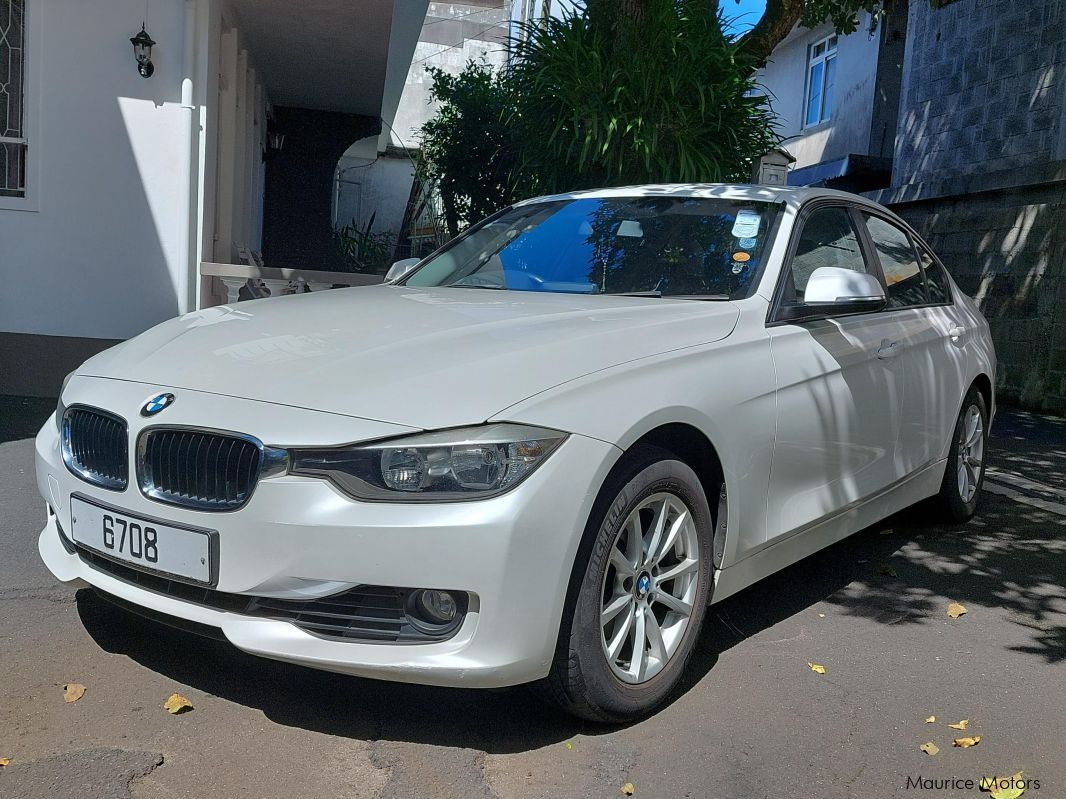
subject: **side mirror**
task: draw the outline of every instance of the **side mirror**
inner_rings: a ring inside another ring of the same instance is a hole
[[[422,259],[417,258],[408,258],[394,262],[386,274],[384,281],[386,283],[392,283],[406,276]]]
[[[877,278],[869,274],[836,267],[821,267],[814,270],[809,279],[804,294],[803,302],[805,306],[814,306],[822,309],[846,312],[850,311],[875,310],[886,303],[886,296],[883,288]]]

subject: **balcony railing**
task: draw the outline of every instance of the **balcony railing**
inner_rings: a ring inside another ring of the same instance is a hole
[[[200,273],[203,277],[212,278],[218,282],[229,304],[245,299],[322,290],[331,288],[380,284],[384,281],[381,275],[321,271],[257,266],[253,265],[203,262],[200,266]],[[244,296],[240,293],[244,288]]]

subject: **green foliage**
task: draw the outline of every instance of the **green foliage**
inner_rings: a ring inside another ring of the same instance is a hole
[[[376,218],[376,211],[370,218],[364,227],[359,227],[354,220],[335,233],[335,242],[347,268],[345,271],[383,274],[387,269],[395,243],[393,234],[386,232],[374,233],[373,228]]]
[[[707,0],[647,0],[639,17],[609,15],[603,4],[594,4],[591,10],[527,27],[525,39],[517,45],[513,69],[508,78],[515,106],[510,119],[516,156],[515,184],[525,194],[549,193],[590,187],[662,182],[707,182],[750,179],[753,161],[778,142],[771,130],[772,115],[764,97],[756,89],[750,69],[737,60],[737,45],[722,32],[721,19],[708,13]]]
[[[646,183],[749,180],[754,160],[776,144],[768,103],[755,86],[750,65],[737,59],[738,45],[722,32],[721,19],[709,13],[706,0],[648,0],[639,20],[602,12],[602,5],[528,28],[516,48],[510,69],[496,73],[487,64],[472,61],[456,76],[432,68],[432,97],[441,104],[438,115],[423,127],[421,177],[439,190],[449,233],[454,235],[469,224],[522,197],[592,187]]]
[[[470,61],[459,75],[450,75],[437,68],[427,68],[433,80],[431,98],[440,103],[439,113],[422,128],[422,158],[420,169],[422,179],[434,183],[441,196],[449,234],[455,236],[462,227],[486,216],[513,201],[512,178],[513,164],[511,134],[507,120],[511,103],[511,88],[504,73],[497,73],[484,62]]]
[[[883,4],[880,0],[805,0],[801,22],[805,27],[813,28],[818,26],[827,20],[832,24],[838,33],[845,34],[853,33],[858,28],[858,12],[863,11],[871,13],[876,13],[881,11]]]

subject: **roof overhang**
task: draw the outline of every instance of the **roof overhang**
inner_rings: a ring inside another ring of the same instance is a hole
[[[428,6],[427,0],[245,0],[227,0],[272,104],[381,117],[391,125]]]

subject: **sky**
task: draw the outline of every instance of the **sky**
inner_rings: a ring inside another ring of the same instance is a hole
[[[726,0],[719,5],[726,17],[734,19],[732,30],[739,33],[748,29],[756,23],[765,10],[767,0],[740,0],[736,3],[732,0]]]

